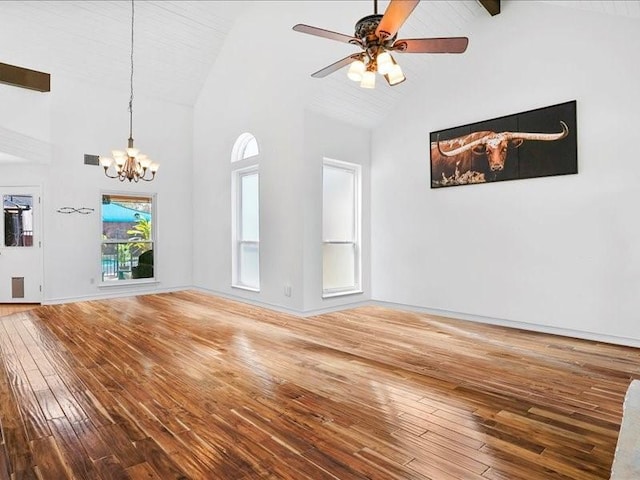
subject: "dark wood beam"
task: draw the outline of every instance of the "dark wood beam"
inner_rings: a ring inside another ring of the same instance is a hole
[[[492,15],[490,16],[494,16],[500,13],[500,0],[479,0],[479,3]]]
[[[50,74],[3,63],[0,63],[0,83],[38,91],[41,92],[50,92]]]

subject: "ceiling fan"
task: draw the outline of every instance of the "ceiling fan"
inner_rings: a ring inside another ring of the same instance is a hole
[[[420,0],[391,0],[384,14],[378,14],[377,0],[374,0],[374,14],[363,17],[356,23],[354,36],[347,35],[299,23],[292,28],[296,31],[359,46],[363,50],[348,56],[312,74],[311,77],[322,78],[350,64],[348,78],[359,82],[362,88],[375,88],[375,72],[382,74],[389,85],[393,86],[403,82],[406,78],[391,53],[462,53],[467,49],[468,37],[397,39],[397,32],[418,4]]]

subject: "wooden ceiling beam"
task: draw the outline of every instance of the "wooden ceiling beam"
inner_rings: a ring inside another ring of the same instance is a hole
[[[50,92],[50,74],[3,63],[0,63],[0,83],[41,92]]]
[[[494,16],[500,13],[500,0],[478,0],[481,5],[492,15],[490,16]]]

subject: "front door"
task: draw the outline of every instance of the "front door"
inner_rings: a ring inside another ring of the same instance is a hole
[[[42,265],[42,259],[40,235],[40,187],[6,187],[0,186],[0,201],[3,205],[2,216],[0,223],[0,303],[41,303]]]

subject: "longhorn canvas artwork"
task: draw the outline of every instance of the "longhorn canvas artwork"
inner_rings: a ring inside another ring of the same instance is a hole
[[[564,103],[448,129],[432,132],[430,138],[431,188],[435,188],[518,179],[573,174],[577,172],[576,100]]]

